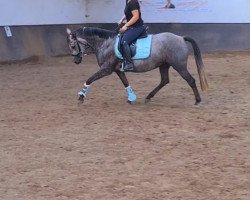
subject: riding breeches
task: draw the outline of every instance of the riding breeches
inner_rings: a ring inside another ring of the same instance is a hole
[[[122,34],[121,43],[122,44],[124,44],[124,42],[127,42],[125,43],[130,44],[134,42],[140,35],[144,30],[146,28],[143,26],[140,26],[136,27],[128,27],[128,29]]]

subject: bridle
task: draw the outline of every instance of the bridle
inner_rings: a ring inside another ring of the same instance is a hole
[[[76,44],[74,45],[74,49],[71,45],[71,47],[74,51],[72,52],[76,51],[77,52],[70,54],[73,56],[80,56],[80,54],[84,54],[87,55],[87,53],[83,52],[81,46],[80,48],[80,44],[84,46],[84,51],[85,51],[89,52],[86,50],[92,49],[94,52],[94,47],[89,44],[86,40],[82,41],[79,41],[74,33],[70,33],[69,36],[71,36],[71,37],[74,41]],[[77,46],[77,49],[78,51],[75,50],[75,46]]]

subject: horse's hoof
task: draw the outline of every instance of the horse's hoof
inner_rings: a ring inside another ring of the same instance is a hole
[[[196,106],[200,104],[202,102],[200,101],[196,101],[194,105],[196,105]]]
[[[80,103],[83,103],[84,101],[84,96],[82,95],[80,95],[78,99]]]
[[[128,102],[131,106],[132,105],[136,102],[134,101],[127,100],[127,104]]]
[[[144,102],[145,104],[150,102],[152,100],[147,98],[144,100]]]

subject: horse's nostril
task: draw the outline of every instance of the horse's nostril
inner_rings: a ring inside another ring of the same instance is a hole
[[[76,64],[80,64],[82,60],[82,57],[74,57],[74,63]]]

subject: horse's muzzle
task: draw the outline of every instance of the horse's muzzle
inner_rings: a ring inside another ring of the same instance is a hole
[[[80,56],[74,56],[73,61],[75,64],[80,64],[82,60],[82,57]]]

